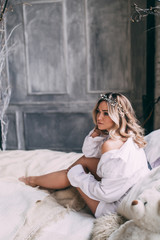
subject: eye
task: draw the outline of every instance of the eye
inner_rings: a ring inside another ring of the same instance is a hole
[[[104,112],[104,115],[107,116],[108,116],[108,112]]]
[[[96,113],[98,114],[100,112],[99,109],[96,109]]]
[[[144,203],[144,207],[147,203],[147,202],[146,200]]]

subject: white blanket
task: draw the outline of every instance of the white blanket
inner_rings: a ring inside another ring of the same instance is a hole
[[[36,239],[47,240],[52,239],[61,240],[65,239],[69,240],[73,239],[80,240],[85,240],[89,239],[93,224],[94,217],[86,213],[77,213],[58,204],[54,198],[53,194],[49,194],[49,192],[38,188],[34,188],[27,186],[23,183],[18,181],[19,176],[38,175],[45,174],[50,172],[67,168],[69,166],[83,155],[79,153],[66,153],[48,150],[43,150],[23,151],[17,150],[15,151],[0,151],[0,187],[1,191],[0,204],[0,240],[23,240]],[[80,223],[84,222],[84,226]]]
[[[19,182],[17,182],[13,179],[10,178],[6,179],[0,179],[0,211],[0,240],[13,240],[17,233],[22,227],[25,221],[28,210],[29,209],[34,205],[37,200],[43,200],[48,194],[29,187],[24,185]]]
[[[0,154],[0,176],[3,177],[9,177],[11,176],[16,178],[16,179],[21,176],[36,175],[38,175],[48,173],[52,171],[60,170],[66,168],[80,157],[83,155],[80,153],[65,153],[56,151],[46,150],[36,150],[28,151],[18,150],[14,150],[12,151],[1,151]]]

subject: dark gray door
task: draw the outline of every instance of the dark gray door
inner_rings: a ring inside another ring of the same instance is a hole
[[[9,43],[11,45],[15,44],[14,51],[9,55],[8,62],[8,74],[12,89],[12,95],[10,105],[8,110],[9,124],[9,128],[7,142],[7,149],[33,149],[44,148],[67,151],[80,151],[85,136],[93,126],[92,119],[92,109],[99,96],[100,93],[108,91],[119,91],[125,93],[133,102],[139,116],[142,111],[142,96],[145,91],[145,77],[138,80],[142,87],[139,89],[136,84],[135,73],[136,64],[132,67],[132,61],[136,62],[133,52],[136,48],[136,44],[131,48],[132,39],[135,38],[133,34],[136,30],[131,26],[130,15],[131,2],[124,0],[44,0],[25,1],[23,2],[17,0],[13,7],[13,12],[8,15],[7,22],[7,31],[8,35],[15,25],[20,24],[13,33]],[[140,64],[145,66],[145,57],[143,52],[139,58],[144,61]],[[142,42],[145,38],[144,34],[142,38],[138,40]]]

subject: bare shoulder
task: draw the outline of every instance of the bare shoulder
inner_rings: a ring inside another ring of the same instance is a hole
[[[103,143],[102,148],[102,154],[111,150],[118,149],[125,143],[121,140],[117,140],[109,139]]]

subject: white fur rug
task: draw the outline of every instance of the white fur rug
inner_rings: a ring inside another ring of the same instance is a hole
[[[95,220],[93,229],[92,234],[91,240],[108,240],[112,233],[116,231],[122,224],[126,222],[126,219],[121,216],[117,214],[111,214],[109,215],[103,216]]]
[[[95,220],[94,224],[94,228],[93,228],[91,240],[160,240],[160,234],[151,232],[151,231],[145,229],[139,228],[141,227],[136,226],[133,220],[128,220],[128,221],[124,218],[117,214],[112,214],[110,215],[101,217]]]
[[[54,197],[58,203],[66,208],[73,209],[71,210],[79,211],[85,208],[86,206],[86,204],[79,193],[77,189],[73,187],[70,187],[64,190],[60,190],[56,191],[53,192]]]
[[[29,240],[33,239],[43,226],[47,224],[51,221],[55,221],[55,225],[58,220],[63,218],[67,213],[67,209],[58,204],[54,198],[55,197],[51,194],[42,201],[37,201],[36,206],[34,206],[29,210],[27,214],[25,223],[24,224],[21,228],[21,229],[18,233],[14,239],[15,240]]]

